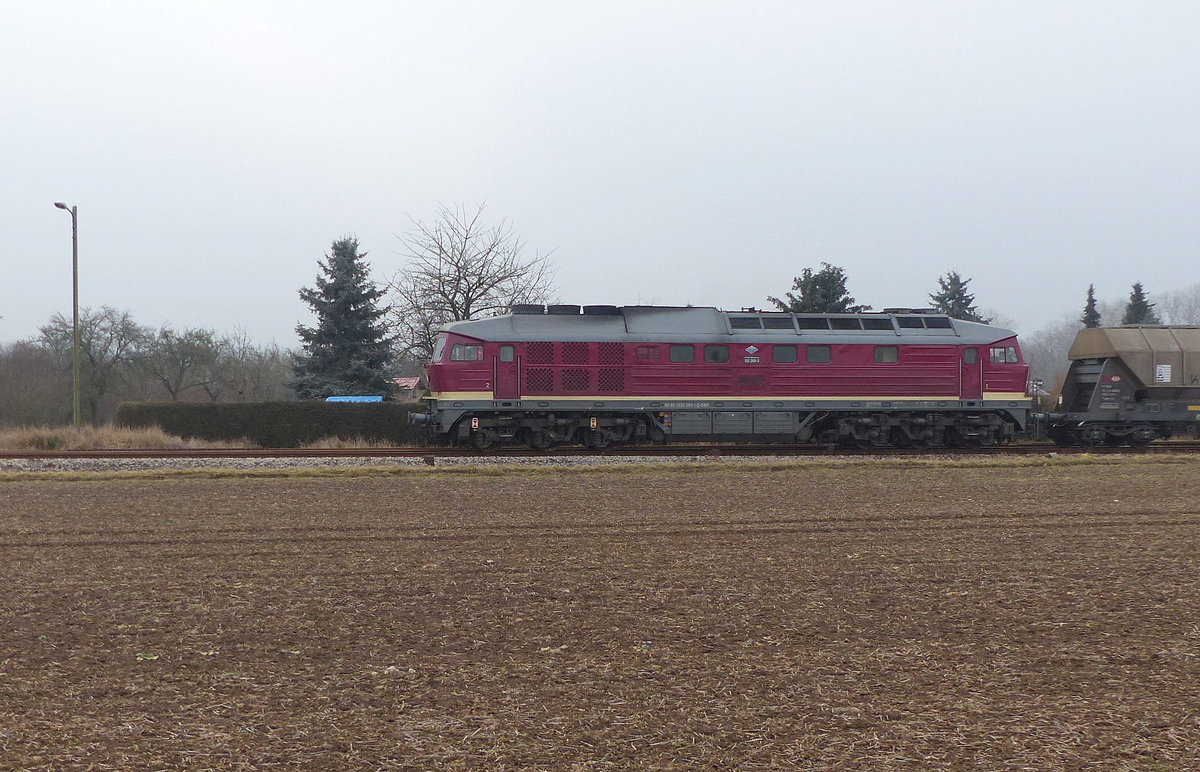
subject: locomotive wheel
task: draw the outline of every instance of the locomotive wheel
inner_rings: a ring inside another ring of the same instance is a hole
[[[529,448],[536,451],[545,451],[551,449],[553,442],[553,438],[548,432],[542,429],[532,429],[528,431],[526,441]]]
[[[587,432],[584,438],[584,444],[589,448],[595,450],[602,450],[607,448],[612,444],[611,439],[607,433],[601,429],[592,429]]]
[[[498,435],[494,430],[488,429],[479,429],[472,431],[470,439],[472,447],[479,451],[484,452],[488,451],[494,448],[498,441]]]

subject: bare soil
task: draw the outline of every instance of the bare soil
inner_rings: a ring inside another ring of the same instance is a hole
[[[906,467],[865,461],[832,468],[593,471],[504,476],[422,474],[348,479],[212,479],[1,482],[0,500],[0,767],[18,769],[952,769],[1188,770],[1200,768],[1200,483],[1195,463],[1085,465],[1033,468]]]

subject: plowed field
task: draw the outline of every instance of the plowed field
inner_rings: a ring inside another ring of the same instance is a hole
[[[194,479],[0,482],[0,765],[6,768],[179,769],[1025,769],[1186,770],[1200,766],[1200,466],[1190,461],[1023,467],[918,466],[876,461],[684,470],[555,470],[499,476],[430,473],[342,479]]]

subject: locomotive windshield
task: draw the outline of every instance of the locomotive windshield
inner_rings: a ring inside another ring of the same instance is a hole
[[[437,338],[434,350],[432,356],[432,360],[435,362],[441,361],[445,351],[448,337],[446,333],[440,333]]]

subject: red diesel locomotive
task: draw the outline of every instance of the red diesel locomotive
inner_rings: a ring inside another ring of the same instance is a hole
[[[1013,331],[955,319],[931,311],[892,309],[877,314],[801,314],[688,307],[516,306],[509,315],[451,323],[440,333],[429,372],[429,412],[424,418],[435,438],[483,449],[518,443],[539,449],[573,442],[599,449],[615,443],[718,440],[838,443],[857,446],[954,446],[1003,443],[1022,431],[1030,413],[1025,393],[1028,371]]]

